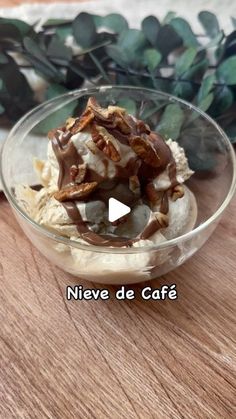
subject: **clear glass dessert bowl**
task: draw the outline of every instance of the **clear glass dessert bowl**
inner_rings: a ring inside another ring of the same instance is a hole
[[[82,278],[105,284],[123,284],[134,283],[155,278],[166,273],[180,265],[192,256],[206,241],[210,237],[232,197],[236,187],[236,172],[234,151],[226,135],[221,129],[208,115],[186,102],[164,93],[147,89],[125,86],[121,87],[106,86],[95,88],[77,90],[48,101],[29,112],[13,127],[3,147],[1,159],[1,176],[4,192],[22,229],[31,241],[42,253],[45,257],[65,271]],[[136,247],[124,247],[116,248],[91,245],[72,240],[40,225],[30,218],[24,209],[16,199],[15,192],[17,185],[22,184],[35,186],[39,183],[33,167],[33,158],[47,159],[47,127],[53,128],[58,126],[74,113],[78,115],[91,95],[103,106],[116,105],[127,107],[130,113],[149,124],[153,131],[158,130],[175,140],[184,150],[194,175],[185,183],[197,200],[197,216],[194,228],[186,233],[152,245]],[[171,107],[172,112],[168,121],[168,113]],[[45,129],[45,135],[36,133],[41,132]]]

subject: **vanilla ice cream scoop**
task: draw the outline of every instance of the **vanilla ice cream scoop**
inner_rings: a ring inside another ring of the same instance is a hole
[[[146,123],[131,116],[122,108],[115,106],[101,107],[94,98],[90,98],[84,111],[81,116],[68,119],[65,125],[49,132],[49,139],[47,161],[35,160],[35,167],[40,177],[40,181],[43,187],[39,192],[22,189],[22,200],[25,207],[30,206],[25,197],[28,193],[31,205],[30,215],[40,224],[63,235],[97,246],[121,247],[141,246],[148,242],[155,243],[175,237],[193,228],[196,218],[196,208],[194,195],[183,184],[193,173],[189,167],[184,151],[176,142],[171,140],[165,141],[157,132],[153,132]],[[131,208],[130,214],[114,223],[108,222],[108,204],[110,198],[115,198]]]

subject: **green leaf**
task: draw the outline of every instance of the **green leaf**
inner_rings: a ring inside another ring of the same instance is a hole
[[[207,34],[210,38],[212,38],[216,37],[220,30],[219,23],[217,17],[212,12],[206,11],[201,11],[198,15],[198,17]]]
[[[191,47],[195,47],[199,46],[199,43],[191,28],[189,24],[185,19],[178,17],[171,20],[170,24],[175,30],[182,39],[184,43],[184,45]]]
[[[158,39],[157,37],[156,47],[164,57],[168,57],[169,53],[178,48],[183,45],[183,41],[182,40],[174,29],[171,25],[165,25],[160,28],[160,29],[158,33]]]
[[[176,12],[170,11],[169,11],[164,18],[162,23],[164,24],[162,25],[169,24],[173,18],[175,18],[176,14]]]
[[[138,67],[142,67],[143,63],[143,56],[142,58],[143,51],[147,44],[147,41],[142,31],[135,29],[129,29],[124,31],[119,35],[118,39],[117,46],[122,52],[123,58],[128,59],[127,64],[131,65],[132,64],[134,68]]]
[[[11,38],[16,40],[21,41],[24,36],[35,34],[33,27],[21,20],[17,19],[4,18],[0,18],[0,38],[2,37]]]
[[[160,122],[159,123],[157,129],[161,134],[167,138],[172,138],[170,139],[176,140],[179,136],[182,125],[184,121],[184,113],[181,108],[179,104],[175,103],[171,104],[169,104],[165,109]]]
[[[234,56],[232,56],[227,59],[221,64],[219,66],[216,71],[216,74],[219,80],[224,82],[228,85],[235,85],[236,83],[236,57]]]
[[[66,119],[72,115],[74,110],[76,106],[76,104],[73,100],[72,102],[67,104],[62,108],[54,112],[47,117],[38,124],[37,125],[34,129],[35,132],[38,133],[42,134],[47,135],[48,131],[63,124],[66,120]],[[50,85],[46,92],[46,99],[51,99],[59,95],[67,92],[68,90],[62,86],[55,84],[51,84],[53,85]]]
[[[198,103],[201,103],[205,97],[207,97],[213,87],[216,80],[215,74],[210,74],[203,79],[201,86],[198,93]]]
[[[56,81],[61,81],[65,78],[63,76],[54,65],[51,64],[46,55],[44,50],[32,39],[28,37],[24,37],[23,43],[27,53],[26,55],[28,59],[39,73],[40,73],[51,79],[51,78],[55,80]]]
[[[190,47],[179,57],[177,58],[175,66],[176,71],[176,75],[179,76],[181,75],[190,68],[196,56],[197,52],[196,48]]]
[[[111,30],[115,33],[120,33],[128,29],[129,26],[128,25],[127,21],[121,14],[115,13],[111,13],[102,18],[99,26],[103,26]]]
[[[145,66],[147,66],[149,71],[152,73],[157,67],[161,61],[162,57],[160,53],[155,49],[149,48],[151,49],[146,49],[144,52],[144,57],[143,55]]]
[[[70,25],[71,23],[71,21],[67,19],[48,19],[47,21],[43,23],[43,27],[47,28],[49,27]]]
[[[72,52],[71,48],[68,47],[64,45],[64,44],[56,34],[55,36],[53,36],[48,46],[47,52],[47,56],[49,56],[51,60],[59,64],[62,64],[66,62],[68,63],[72,58]]]
[[[197,80],[201,79],[203,75],[208,67],[209,62],[208,59],[206,59],[204,58],[197,63],[192,66],[186,71],[184,75],[184,79],[191,80]]]
[[[90,14],[83,12],[82,11],[75,19],[72,24],[73,36],[74,34],[75,39],[78,44],[79,45],[84,48],[88,48],[91,47],[96,40],[96,27],[93,18]]]
[[[49,100],[60,95],[65,93],[68,92],[68,89],[67,89],[63,86],[59,84],[53,83],[47,88],[45,95],[45,100]]]
[[[122,32],[119,36],[117,44],[119,47],[127,52],[131,55],[135,52],[143,48],[146,44],[146,40],[144,35],[142,31],[135,29],[127,29],[126,31]]]
[[[208,95],[201,100],[198,104],[198,106],[202,111],[206,112],[208,110],[214,99],[214,97],[213,93],[209,93]]]
[[[72,35],[72,27],[71,25],[69,26],[62,26],[57,28],[55,33],[58,37],[59,38],[63,41],[65,41],[68,36]]]
[[[225,111],[232,105],[234,100],[234,96],[232,91],[229,87],[225,85],[217,88],[218,92],[215,92],[215,96],[214,101],[210,109],[210,114],[214,117],[216,117],[220,115]]]
[[[136,102],[133,100],[128,98],[126,99],[120,99],[117,104],[117,106],[124,108],[130,114],[135,116],[137,111]]]
[[[187,82],[188,81],[177,81],[172,84],[172,86],[171,93],[175,96],[179,97],[186,100],[190,101],[193,99],[194,95],[195,92],[192,84],[191,81]]]
[[[157,39],[159,30],[160,30],[160,25],[161,27],[159,20],[154,16],[147,16],[142,22],[142,29],[145,36],[148,40],[153,46],[156,46]]]
[[[120,48],[116,45],[110,45],[106,47],[106,51],[109,57],[114,61],[120,66],[125,68],[129,64],[130,58],[128,53]]]

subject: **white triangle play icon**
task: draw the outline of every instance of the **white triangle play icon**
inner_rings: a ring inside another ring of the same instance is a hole
[[[108,216],[109,222],[113,222],[126,215],[131,212],[131,208],[114,198],[110,198],[109,201],[109,205]]]

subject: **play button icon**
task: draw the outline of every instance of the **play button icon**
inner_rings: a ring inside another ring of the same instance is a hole
[[[131,212],[131,208],[114,198],[110,198],[109,200],[108,215],[109,222],[114,222],[119,219]]]

